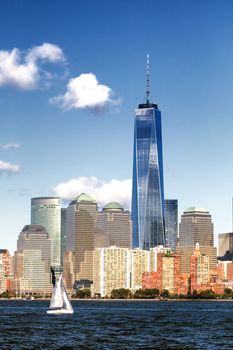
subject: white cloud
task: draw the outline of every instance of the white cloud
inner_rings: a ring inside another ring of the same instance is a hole
[[[113,93],[112,89],[105,85],[100,84],[96,77],[93,73],[89,73],[85,74],[82,74],[76,78],[72,78],[67,85],[67,90],[64,95],[57,96],[50,99],[50,102],[57,105],[63,109],[67,110],[74,109],[88,109],[96,111],[100,111],[107,107],[112,106],[116,106],[120,104],[120,100],[114,100],[110,97],[114,94]]]
[[[42,70],[40,66],[39,61],[45,61],[54,63],[57,62],[62,62],[65,60],[64,55],[61,49],[56,45],[48,43],[43,43],[42,45],[33,47],[25,53],[16,48],[11,51],[0,50],[0,86],[10,85],[15,86],[21,89],[30,90],[36,88],[38,84],[42,77],[46,80],[50,77],[50,73]]]
[[[94,198],[100,206],[103,206],[109,202],[114,201],[118,202],[126,208],[129,209],[131,200],[132,183],[131,179],[121,180],[112,179],[108,182],[99,180],[95,177],[78,177],[78,178],[63,182],[54,187],[53,191],[55,195],[67,200],[71,200],[78,196],[79,194],[84,193]]]
[[[6,144],[0,145],[0,149],[1,148],[5,150],[15,148],[20,148],[20,144],[16,143],[10,143]]]
[[[2,161],[0,159],[0,175],[3,174],[9,174],[18,173],[20,171],[20,167],[16,164],[11,163]]]

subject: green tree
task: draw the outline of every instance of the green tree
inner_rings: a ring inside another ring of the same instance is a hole
[[[157,298],[159,294],[159,290],[157,289],[140,289],[136,291],[135,292],[133,296],[133,298],[138,299],[153,299]]]
[[[216,295],[212,290],[203,290],[205,291],[201,291],[198,296],[200,297],[198,298],[205,299],[213,299],[217,296]]]
[[[170,296],[170,292],[168,290],[164,289],[161,293],[160,296],[163,298],[169,298]]]
[[[86,299],[91,297],[91,293],[90,289],[86,288],[82,289],[80,289],[76,291],[76,297],[82,299]]]
[[[132,294],[130,290],[129,289],[121,288],[120,289],[116,289],[112,290],[111,294],[111,298],[114,299],[130,299],[132,298]]]

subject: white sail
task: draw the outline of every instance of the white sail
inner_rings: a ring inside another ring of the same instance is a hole
[[[62,308],[63,306],[62,292],[61,287],[61,275],[56,283],[53,289],[53,290],[52,296],[50,304],[50,308]]]
[[[64,313],[73,313],[73,309],[68,297],[62,278],[62,275],[61,275],[55,285],[53,289],[53,291],[49,309],[47,313],[53,314]]]
[[[63,308],[67,310],[73,310],[72,306],[68,298],[68,297],[63,281],[62,282],[61,286],[62,288],[62,294],[63,304]]]

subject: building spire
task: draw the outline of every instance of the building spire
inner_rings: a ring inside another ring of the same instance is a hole
[[[150,104],[150,77],[149,62],[149,54],[147,54],[147,72],[146,70],[147,77],[146,82],[147,86],[146,93],[146,103],[149,104]]]

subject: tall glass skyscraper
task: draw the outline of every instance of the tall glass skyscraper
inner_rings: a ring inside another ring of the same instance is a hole
[[[178,235],[178,200],[174,199],[165,199],[164,203],[165,219],[165,231],[166,243],[166,247],[170,247],[174,252],[176,249],[176,247]]]
[[[31,225],[41,225],[45,227],[48,233],[51,240],[51,264],[53,267],[60,268],[61,262],[61,199],[58,197],[39,197],[31,199]]]
[[[162,141],[161,124],[161,113],[156,104],[150,103],[149,78],[149,63],[147,59],[147,96],[146,103],[139,105],[135,112],[134,141],[133,170],[132,205],[132,220],[133,242],[133,247],[139,247],[148,250],[153,247],[159,245],[165,245],[164,212],[164,196],[163,173]]]

